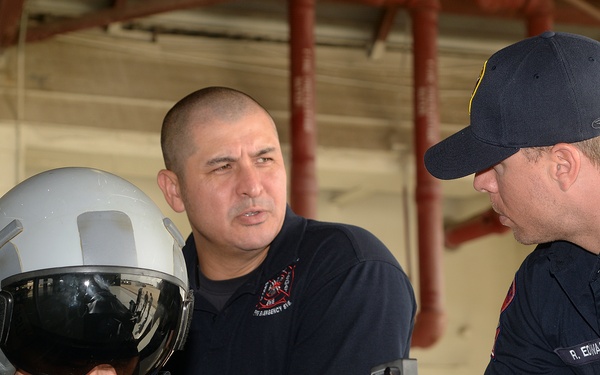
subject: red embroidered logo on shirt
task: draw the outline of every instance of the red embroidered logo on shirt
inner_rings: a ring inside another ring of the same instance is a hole
[[[516,292],[516,286],[514,278],[509,289],[506,296],[501,308],[501,314],[505,311],[507,307],[511,304],[514,299]],[[495,345],[501,330],[500,323],[498,323],[494,340],[494,344],[492,348],[491,354],[491,358],[495,360]]]
[[[505,311],[506,308],[510,305],[514,298],[516,292],[516,288],[515,281],[514,279],[508,291],[502,306],[501,309],[501,313]]]
[[[253,315],[256,316],[266,316],[276,314],[288,308],[292,303],[289,298],[291,294],[294,278],[295,265],[290,265],[283,270],[279,275],[265,283],[262,293]]]

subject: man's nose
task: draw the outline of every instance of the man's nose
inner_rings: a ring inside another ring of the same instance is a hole
[[[494,172],[492,168],[476,173],[473,182],[473,186],[476,191],[484,193],[492,193],[496,191],[496,181],[494,177]]]
[[[255,168],[250,166],[247,166],[240,169],[238,177],[238,193],[241,195],[246,195],[250,197],[255,197],[259,195],[262,189],[262,185],[260,176],[260,172]]]

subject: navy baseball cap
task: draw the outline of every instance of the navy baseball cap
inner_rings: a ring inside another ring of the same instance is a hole
[[[484,64],[469,104],[470,125],[428,149],[424,156],[425,166],[434,177],[445,180],[458,178],[487,169],[516,153],[521,148],[548,146],[563,142],[572,143],[600,136],[600,42],[580,35],[548,31],[536,36],[525,39],[502,49],[491,56]]]

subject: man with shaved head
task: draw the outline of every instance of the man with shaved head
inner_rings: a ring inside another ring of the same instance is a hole
[[[184,250],[191,285],[195,293],[194,313],[185,350],[175,355],[166,367],[175,375],[202,374],[367,374],[375,366],[408,357],[416,307],[414,295],[410,282],[397,261],[383,243],[366,230],[354,226],[310,220],[296,215],[287,204],[287,179],[283,156],[275,124],[268,112],[250,96],[233,89],[222,87],[208,87],[192,93],[180,100],[167,114],[163,122],[161,144],[166,168],[158,172],[158,183],[169,205],[177,212],[186,212],[192,230]]]

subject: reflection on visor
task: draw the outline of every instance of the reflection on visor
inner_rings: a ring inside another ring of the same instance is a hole
[[[143,270],[144,275],[139,275],[140,271],[121,267],[77,267],[33,272],[12,277],[3,281],[2,288],[7,311],[0,347],[14,366],[32,374],[65,375],[84,375],[98,365],[107,364],[115,368],[119,375],[147,374],[164,365],[175,347],[179,332],[184,329],[187,322],[185,315],[189,310],[188,294],[179,281],[173,277],[159,272]]]

